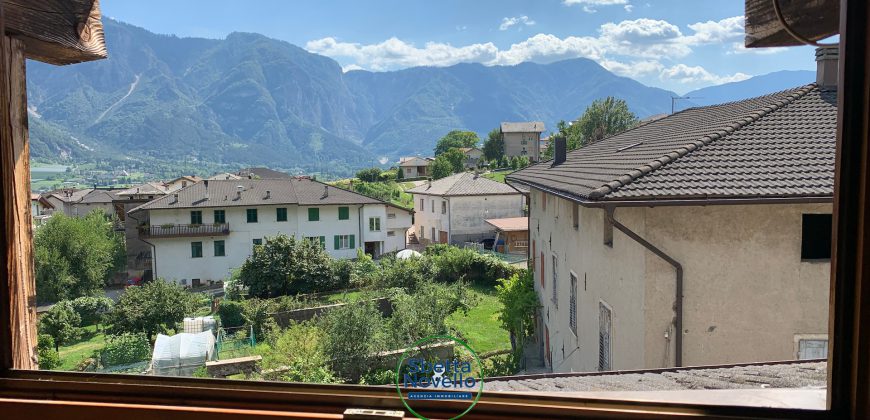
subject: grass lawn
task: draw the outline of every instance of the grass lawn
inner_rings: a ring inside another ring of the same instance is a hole
[[[332,303],[349,302],[353,302],[358,300],[362,293],[359,291],[353,291],[349,292],[338,292],[327,295],[321,297],[325,302]]]
[[[96,332],[96,326],[85,327],[85,339],[77,343],[66,346],[59,347],[59,354],[61,361],[61,365],[55,370],[61,370],[65,371],[74,370],[82,360],[91,356],[95,350],[99,350],[105,346],[105,334]]]
[[[513,172],[512,170],[508,170],[504,171],[492,172],[482,175],[486,178],[499,182],[504,183],[505,181],[505,176]]]
[[[497,350],[510,349],[510,341],[508,332],[502,328],[498,318],[498,314],[502,307],[501,303],[497,300],[494,288],[471,285],[468,290],[470,295],[477,296],[478,303],[465,314],[459,311],[447,318],[447,325],[460,333],[475,352],[479,354]]]

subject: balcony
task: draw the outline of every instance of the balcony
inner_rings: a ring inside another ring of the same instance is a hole
[[[223,224],[218,223],[216,224],[169,224],[146,226],[139,226],[139,235],[143,238],[161,238],[184,237],[219,236],[227,236],[230,232],[229,225],[225,223]]]

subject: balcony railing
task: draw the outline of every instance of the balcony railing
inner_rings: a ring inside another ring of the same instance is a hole
[[[219,236],[228,235],[230,231],[229,224],[172,224],[145,226],[139,228],[140,236],[144,238],[188,237],[207,236]]]

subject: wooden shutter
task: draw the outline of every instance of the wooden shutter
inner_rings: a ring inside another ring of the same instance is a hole
[[[319,239],[321,247],[321,248],[325,249],[325,236],[320,236]]]
[[[349,235],[349,246],[351,249],[355,248],[355,235]]]
[[[335,235],[334,238],[334,249],[336,250],[340,249],[340,235]]]

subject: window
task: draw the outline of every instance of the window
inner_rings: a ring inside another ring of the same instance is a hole
[[[306,241],[307,240],[311,241],[320,245],[320,247],[325,249],[325,236],[313,236],[311,237],[306,237]]]
[[[214,223],[219,223],[221,224],[226,223],[225,210],[214,210],[213,213]]]
[[[572,207],[572,217],[573,227],[575,231],[578,231],[580,222],[579,215],[579,204],[575,203],[571,203]]]
[[[202,242],[196,241],[198,242],[191,242],[191,257],[194,258],[201,258],[203,257],[202,248]]]
[[[598,371],[608,371],[612,369],[612,362],[611,358],[612,342],[611,338],[612,328],[612,312],[610,307],[602,301],[599,304],[599,354]]]
[[[420,228],[420,239],[424,239],[425,237],[424,235],[425,231],[425,227],[421,225]]]
[[[276,221],[279,222],[286,222],[288,219],[287,212],[287,208],[277,208],[276,211]]]
[[[441,214],[446,214],[447,210],[447,208],[446,201],[442,201],[441,204]]]
[[[394,219],[396,218],[396,214],[394,213],[388,213],[387,215],[387,219]]]
[[[557,279],[558,281],[557,258],[555,254],[552,257],[552,287],[551,285],[552,291],[552,301],[557,309],[558,307],[558,284]]]
[[[349,207],[339,207],[338,210],[338,215],[339,220],[349,220]]]
[[[798,360],[819,359],[825,359],[828,355],[828,339],[798,339],[798,354],[797,356]]]
[[[308,208],[308,221],[318,221],[320,220],[319,215],[319,208]],[[339,210],[339,219],[341,214]]]
[[[425,209],[424,200],[422,197],[420,200],[420,208],[419,206],[420,211],[424,211]]]
[[[190,224],[193,225],[198,225],[202,224],[202,211],[191,211],[190,214]]]
[[[214,256],[217,257],[221,257],[225,256],[225,241],[223,240],[218,240],[214,241]]]
[[[569,311],[569,327],[576,338],[578,336],[577,327],[577,277],[572,271],[570,274],[570,288]]]
[[[258,221],[258,214],[257,209],[247,209],[246,212],[247,223],[257,223]]]
[[[431,201],[431,213],[435,213],[435,201],[433,198]]]
[[[831,257],[832,241],[832,214],[802,214],[801,260],[829,260]]]
[[[396,234],[396,232],[394,231],[388,231],[387,234],[388,237],[394,237]]]
[[[334,235],[334,249],[337,250],[346,249],[350,249],[355,247],[355,235]]]
[[[431,235],[430,239],[434,242],[437,242],[436,230],[435,227],[432,227],[431,230]]]
[[[381,221],[380,217],[370,217],[369,220],[369,230],[377,232],[381,230]]]
[[[252,244],[255,245],[262,245],[263,242],[261,238],[256,238],[252,240]]]

